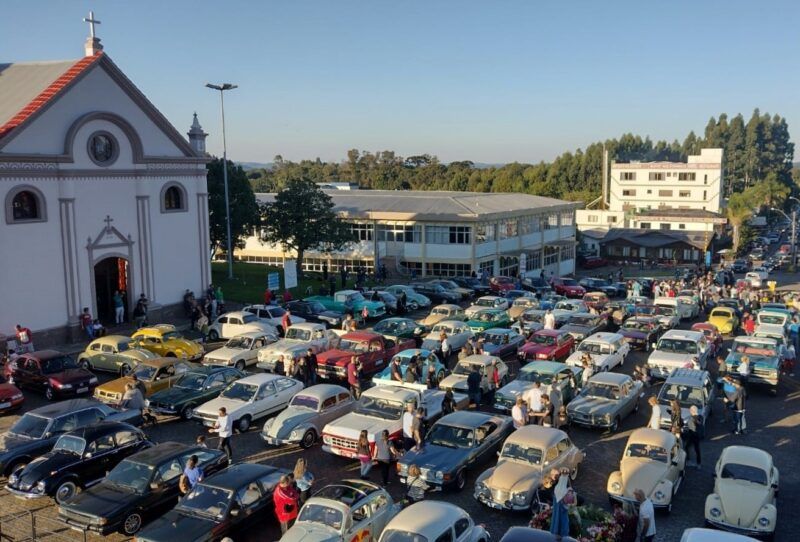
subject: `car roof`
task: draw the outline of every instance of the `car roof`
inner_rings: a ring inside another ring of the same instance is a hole
[[[170,324],[158,324],[152,326],[144,327],[137,330],[133,335],[154,335],[159,336],[166,333],[177,331],[177,329],[174,325]]]
[[[433,307],[432,308],[432,309],[441,308],[445,308],[449,310],[464,310],[459,305],[453,304],[441,304]]]
[[[31,358],[34,358],[43,361],[68,355],[64,353],[56,350],[48,349],[43,350],[37,350],[33,352],[28,354],[24,354]]]
[[[621,334],[609,332],[597,332],[584,339],[584,341],[613,342],[621,340],[624,338]]]
[[[251,316],[252,313],[243,310],[241,311],[232,311],[224,313],[219,317],[238,317],[242,318],[245,316]],[[260,307],[253,305],[249,307],[256,308],[268,308],[265,306]],[[270,308],[281,308],[276,306],[270,306]]]
[[[452,326],[456,325],[458,326],[462,326],[466,325],[464,321],[458,320],[442,320],[433,325],[435,326],[433,327],[444,325],[446,324]]]
[[[661,338],[676,339],[686,339],[698,341],[703,339],[706,336],[701,332],[696,331],[682,330],[673,329],[666,332]]]
[[[249,332],[240,333],[231,338],[245,337],[243,338],[246,338],[255,339],[259,337],[265,336],[265,333],[262,331],[251,331]],[[293,325],[289,327],[296,327]]]
[[[718,331],[718,328],[713,323],[707,322],[698,322],[693,324],[691,329],[694,330],[701,330],[705,329],[709,330]]]
[[[414,348],[410,349],[407,349],[400,351],[393,357],[409,358],[415,355],[420,356],[427,358],[431,353],[433,351],[426,349],[419,349]]]
[[[666,383],[682,385],[696,385],[704,379],[709,373],[703,370],[687,368],[675,368],[667,378],[665,382]]]
[[[82,438],[88,442],[105,435],[112,434],[125,430],[139,432],[139,430],[131,425],[123,422],[111,422],[105,421],[71,431],[65,434]]]
[[[668,431],[659,429],[643,428],[639,428],[632,432],[628,440],[628,444],[635,443],[657,446],[666,449],[670,449],[675,443],[675,436]]]
[[[720,457],[720,463],[737,463],[756,466],[761,468],[766,471],[770,470],[773,464],[772,456],[767,452],[758,448],[738,445],[725,447]]]
[[[489,365],[492,360],[500,359],[496,356],[485,354],[472,354],[458,361],[458,363],[464,362],[470,364],[478,364]]]
[[[757,539],[746,536],[715,529],[701,528],[688,528],[684,532],[680,542],[752,542]]]
[[[464,510],[454,504],[448,502],[429,500],[409,505],[390,520],[389,528],[397,528],[410,533],[420,534],[431,541],[441,535],[443,529],[454,524],[458,519],[470,516]]]
[[[362,495],[359,499],[347,506],[351,506],[361,501],[364,497],[381,490],[381,486],[368,480],[346,479],[333,484],[326,485],[314,494],[313,498],[329,499],[325,492],[335,492],[336,488],[341,488]]]
[[[116,345],[122,342],[131,342],[133,339],[130,337],[123,335],[107,335],[95,339],[89,344],[105,344]]]
[[[525,445],[535,445],[544,448],[550,448],[568,435],[564,432],[556,428],[534,425],[527,425],[516,430],[507,438],[506,443],[513,443]]]
[[[622,373],[617,373],[605,371],[603,372],[595,373],[589,380],[589,382],[606,384],[619,386],[630,380],[630,376]]]
[[[542,329],[535,332],[534,335],[542,335],[556,337],[567,334],[569,333],[565,330],[557,329]]]
[[[501,425],[505,416],[495,415],[488,413],[476,411],[465,411],[456,411],[446,415],[439,419],[436,423],[440,423],[448,425],[457,426],[468,428],[475,428],[480,426],[489,421]]]
[[[564,369],[567,365],[563,363],[550,361],[533,361],[523,366],[520,371],[535,371],[538,373],[552,373],[554,374]]]
[[[104,404],[92,398],[77,398],[44,405],[44,406],[28,411],[35,415],[51,418],[92,407],[98,407]]]
[[[264,383],[282,378],[289,378],[290,380],[294,380],[290,378],[280,374],[268,373],[255,373],[247,376],[236,381],[237,382],[247,384],[255,384],[259,385]]]
[[[253,463],[237,463],[215,473],[202,481],[201,483],[206,486],[210,486],[223,489],[236,490],[267,475],[275,473],[285,474],[289,472],[285,469],[282,469],[268,465]]]
[[[340,393],[350,393],[347,389],[341,386],[333,384],[318,384],[305,388],[297,393],[321,399],[327,398]]]
[[[493,328],[486,331],[485,334],[494,334],[507,335],[512,333],[516,333],[517,332],[513,330],[508,328]]]
[[[141,464],[155,465],[173,457],[200,451],[204,449],[197,446],[191,446],[184,444],[170,441],[161,443],[136,453],[128,458]]]
[[[499,308],[487,307],[476,311],[474,314],[476,315],[489,313],[494,314],[506,313],[506,311]]]

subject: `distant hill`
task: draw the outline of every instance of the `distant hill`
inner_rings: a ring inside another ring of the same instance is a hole
[[[236,164],[240,166],[246,171],[256,169],[270,169],[274,166],[272,162],[268,163],[252,162],[239,162]]]

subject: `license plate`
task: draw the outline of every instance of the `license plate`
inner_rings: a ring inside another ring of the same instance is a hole
[[[12,405],[11,404],[10,402],[2,402],[4,403],[0,403],[0,409],[8,408]]]
[[[88,387],[77,388],[77,393],[83,393],[88,392]]]
[[[211,427],[216,424],[215,423],[214,421],[206,420],[204,420],[202,424],[207,427]]]
[[[356,452],[348,450],[342,450],[340,453],[341,456],[349,458],[354,458],[357,456]]]

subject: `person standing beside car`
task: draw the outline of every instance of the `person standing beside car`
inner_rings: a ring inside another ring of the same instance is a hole
[[[654,395],[648,398],[648,403],[651,407],[651,415],[647,427],[651,429],[660,429],[661,407],[658,402],[657,398]]]
[[[383,486],[389,485],[389,476],[391,469],[391,462],[397,458],[399,454],[392,441],[389,440],[389,430],[383,430],[375,441],[372,457],[380,466]]]
[[[229,462],[232,461],[232,451],[230,443],[230,439],[232,435],[232,423],[225,407],[221,407],[218,412],[218,418],[213,427],[209,429],[209,433],[217,433],[220,440],[217,449],[225,452],[228,458]]]
[[[293,473],[294,475],[295,483],[300,493],[300,499],[299,500],[301,504],[305,502],[308,499],[311,487],[314,481],[314,476],[311,472],[307,470],[307,464],[305,459],[301,457],[296,462]]]
[[[689,408],[690,413],[685,428],[684,436],[687,464],[692,465],[689,459],[691,449],[693,449],[697,459],[696,468],[701,470],[701,462],[700,441],[703,435],[704,427],[704,422],[703,418],[699,413],[697,406],[693,405]]]
[[[199,460],[197,455],[192,455],[187,462],[187,464],[179,480],[179,491],[184,495],[190,492],[198,482],[202,481],[203,477],[203,472],[198,466],[198,462]]]
[[[292,525],[297,517],[298,513],[300,496],[298,491],[293,485],[289,475],[282,476],[273,493],[273,500],[275,508],[275,513],[281,527],[282,534],[285,534]]]
[[[656,533],[655,516],[655,512],[653,504],[651,500],[647,498],[643,490],[637,488],[634,492],[634,496],[639,504],[637,532],[637,542],[654,542]]]

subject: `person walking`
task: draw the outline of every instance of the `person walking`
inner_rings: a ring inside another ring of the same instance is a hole
[[[656,397],[652,396],[648,398],[648,403],[651,407],[651,415],[647,427],[651,429],[660,429],[660,422],[662,413],[661,408]]]
[[[357,356],[352,356],[350,361],[347,366],[347,381],[354,399],[358,400],[361,392],[361,385],[358,377],[357,364],[358,359]]]
[[[511,412],[514,428],[518,429],[528,424],[529,419],[528,418],[527,406],[524,400],[521,396],[518,396],[515,405],[512,407]]]
[[[413,403],[406,403],[406,410],[403,414],[402,421],[403,447],[406,452],[412,449],[415,444],[413,432],[413,427],[415,416]]]
[[[372,454],[369,443],[367,430],[362,430],[360,433],[356,448],[356,454],[360,464],[360,477],[363,481],[368,479],[368,475],[372,467]]]
[[[299,492],[300,504],[304,503],[308,499],[310,491],[314,481],[314,476],[307,468],[307,464],[305,458],[300,457],[296,462],[293,472],[295,483]]]
[[[292,525],[297,517],[298,513],[300,497],[299,493],[292,483],[289,475],[283,475],[275,488],[273,495],[273,499],[276,516],[280,524],[282,534],[285,534]]]
[[[198,482],[202,481],[203,477],[203,472],[198,465],[199,460],[197,455],[192,455],[187,462],[187,464],[179,480],[179,491],[184,495],[190,492]]]
[[[391,462],[397,458],[399,454],[392,441],[389,440],[389,430],[383,430],[375,441],[372,457],[380,467],[382,480],[382,484],[385,486],[389,484],[389,476],[391,469]]]
[[[307,361],[308,380],[310,385],[316,385],[318,376],[317,372],[318,370],[318,362],[316,354],[312,348],[308,348],[306,357]]]
[[[697,406],[693,405],[690,408],[690,415],[687,420],[684,434],[684,438],[687,464],[692,465],[690,461],[690,452],[693,448],[697,459],[696,468],[701,470],[701,462],[700,441],[703,435],[704,427],[704,421],[698,410]]]
[[[225,452],[228,458],[229,462],[231,462],[233,458],[232,449],[230,444],[230,440],[232,435],[232,423],[225,407],[221,407],[218,412],[218,417],[213,427],[209,429],[209,433],[217,433],[220,440],[218,444],[217,449]]]
[[[119,290],[116,290],[112,297],[113,305],[115,312],[115,324],[119,325],[123,323],[124,319],[124,302],[121,294]]]
[[[94,339],[94,335],[93,320],[88,307],[85,307],[80,317],[80,325],[82,329],[86,334],[90,341]]]
[[[737,435],[744,433],[746,428],[745,416],[746,404],[746,393],[740,381],[736,379],[731,379],[733,384],[734,390],[728,399],[732,405],[733,411],[733,425],[732,432]]]
[[[655,516],[655,511],[652,501],[646,497],[645,492],[638,488],[634,490],[634,496],[639,504],[637,531],[637,542],[654,542],[656,533]]]
[[[18,354],[35,352],[34,351],[33,337],[30,329],[17,324],[15,327],[15,335],[17,348],[16,350]]]

